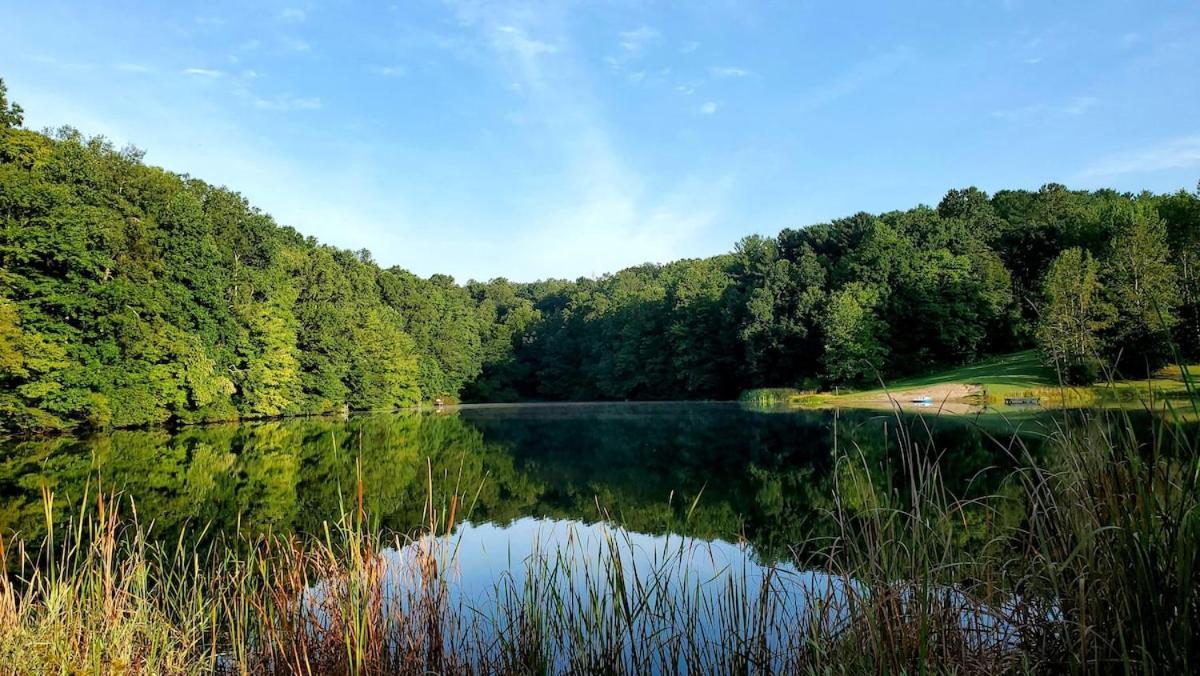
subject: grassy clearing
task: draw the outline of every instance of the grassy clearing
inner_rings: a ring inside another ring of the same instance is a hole
[[[1037,466],[1014,438],[1005,449],[1027,461],[995,495],[965,501],[946,491],[937,464],[938,450],[922,446],[917,428],[897,428],[905,471],[896,479],[882,481],[863,452],[853,445],[840,451],[830,512],[838,526],[830,539],[800,544],[793,571],[812,571],[831,584],[814,585],[783,568],[767,568],[764,577],[734,574],[697,580],[687,557],[699,555],[678,537],[647,554],[616,530],[585,560],[556,549],[539,550],[517,575],[500,578],[485,597],[454,600],[456,524],[471,513],[471,489],[435,496],[431,474],[425,526],[413,534],[389,534],[370,527],[360,482],[342,518],[319,534],[219,541],[200,552],[154,541],[152,528],[138,522],[135,509],[100,494],[68,524],[52,523],[53,492],[45,491],[48,539],[32,552],[17,538],[6,541],[8,569],[0,582],[0,662],[12,673],[198,674],[573,673],[1194,673],[1200,666],[1200,460],[1191,430],[1162,420],[1142,430],[1117,411],[1062,425],[1054,432],[1055,452]]]
[[[1089,386],[1074,387],[1060,385],[1057,374],[1041,363],[1036,351],[1028,350],[992,358],[972,365],[959,367],[921,376],[899,379],[879,388],[833,393],[812,393],[793,396],[788,402],[794,405],[808,407],[845,407],[890,408],[894,400],[905,404],[915,397],[930,396],[934,406],[946,405],[947,410],[958,412],[990,410],[1003,412],[1012,410],[1004,404],[1007,398],[1037,397],[1044,408],[1069,408],[1099,406],[1141,408],[1149,403],[1159,407],[1163,398],[1184,398],[1188,396],[1187,374],[1194,380],[1200,372],[1200,365],[1184,366],[1168,365],[1146,380],[1116,380]],[[960,411],[950,404],[959,404]]]

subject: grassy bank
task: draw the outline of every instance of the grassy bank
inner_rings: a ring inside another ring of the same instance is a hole
[[[1086,420],[1064,419],[1045,462],[1014,473],[994,495],[967,501],[948,493],[939,475],[938,449],[925,448],[913,427],[898,435],[905,470],[894,481],[882,480],[853,444],[839,451],[831,513],[838,527],[829,539],[799,544],[794,567],[767,568],[762,578],[738,573],[697,580],[688,561],[705,553],[669,536],[659,550],[633,557],[634,543],[619,531],[608,531],[589,561],[541,548],[517,575],[499,577],[487,595],[466,599],[455,597],[457,526],[471,514],[472,487],[435,496],[430,475],[425,527],[410,534],[385,533],[373,527],[362,496],[371,486],[350,487],[341,519],[313,535],[218,539],[199,551],[155,540],[153,526],[138,522],[135,507],[99,493],[67,524],[47,519],[47,540],[31,551],[18,538],[5,541],[6,573],[0,583],[0,661],[13,673],[287,673],[320,674],[445,673],[1161,673],[1193,673],[1200,663],[1200,466],[1191,431],[1164,421],[1140,430],[1118,412]],[[796,572],[819,572],[823,586]],[[48,516],[56,496],[44,491]],[[1006,452],[1026,454],[1015,439]]]
[[[1045,408],[1070,408],[1098,406],[1141,408],[1145,403],[1166,398],[1187,398],[1189,390],[1186,380],[1200,374],[1200,366],[1170,365],[1156,372],[1151,378],[1139,380],[1111,380],[1088,386],[1064,386],[1055,372],[1041,363],[1035,351],[1030,350],[997,357],[974,364],[914,377],[898,379],[876,388],[830,392],[795,393],[785,403],[808,407],[887,408],[897,405],[907,407],[928,396],[930,406],[954,412],[977,412],[985,409],[1004,411],[1009,408],[1005,401],[1016,398],[1034,398]]]

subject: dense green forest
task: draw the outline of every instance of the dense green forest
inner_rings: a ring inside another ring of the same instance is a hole
[[[1163,195],[1073,191],[1055,183],[1030,191],[951,190],[937,206],[851,217],[740,241],[728,255],[631,268],[595,279],[458,283],[440,274],[425,280],[399,268],[380,268],[368,254],[326,246],[278,224],[235,192],[144,164],[140,153],[66,128],[44,134],[28,130],[0,82],[0,431],[31,431],[191,422],[405,406],[443,396],[470,400],[731,398],[747,387],[857,384],[974,360],[986,354],[1037,345],[1068,381],[1088,381],[1115,364],[1130,375],[1173,359],[1200,356],[1200,192]]]

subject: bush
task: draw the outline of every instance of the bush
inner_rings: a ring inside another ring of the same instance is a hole
[[[1089,385],[1100,379],[1103,371],[1101,363],[1097,359],[1085,357],[1068,364],[1061,375],[1065,385]]]

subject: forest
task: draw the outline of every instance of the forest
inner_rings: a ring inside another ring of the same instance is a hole
[[[235,191],[142,163],[142,153],[66,127],[42,133],[23,128],[23,114],[0,83],[0,432],[15,433],[227,420],[406,407],[437,399],[462,401],[730,399],[746,388],[856,386],[1035,345],[1066,382],[1087,383],[1115,370],[1133,376],[1168,362],[1200,358],[1200,191],[1165,194],[1080,191],[1049,183],[1036,191],[953,189],[935,206],[850,217],[740,240],[726,255],[634,267],[593,279],[465,282],[441,274],[424,279],[397,267],[381,268],[367,251],[340,250],[277,223]]]

